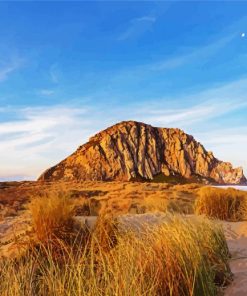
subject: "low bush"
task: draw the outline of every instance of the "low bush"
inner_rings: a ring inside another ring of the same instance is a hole
[[[200,191],[199,196],[196,200],[195,205],[195,214],[203,214],[209,217],[215,218],[223,220],[238,221],[247,219],[247,193],[243,191],[237,190],[232,188],[224,189],[209,187],[203,187]]]

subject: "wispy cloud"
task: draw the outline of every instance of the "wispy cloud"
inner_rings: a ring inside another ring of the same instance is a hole
[[[231,145],[235,143],[236,146],[237,144],[239,148],[241,147],[240,143],[243,143],[245,147],[247,144],[247,125],[245,126],[234,128],[230,128],[232,127],[208,131],[198,133],[198,136],[203,139],[204,143],[207,145]]]
[[[243,110],[243,108],[247,108],[246,94],[247,90],[247,79],[242,79],[212,88],[200,91],[190,95],[185,96],[174,97],[173,102],[174,108],[166,108],[165,106],[170,104],[169,100],[160,98],[159,99],[160,103],[153,106],[153,103],[146,102],[148,108],[140,106],[138,109],[138,114],[143,120],[164,126],[176,126],[181,128],[192,127],[197,122],[205,122],[213,118],[217,118],[237,110]],[[182,107],[176,106],[176,101],[181,106],[181,102],[184,102]]]
[[[146,66],[152,71],[162,71],[177,68],[181,66],[192,62],[194,63],[198,63],[202,64],[207,62],[207,60],[217,53],[233,40],[239,33],[234,33],[223,37],[208,44],[193,48],[183,48],[184,52],[178,55],[161,60],[156,63],[153,63]]]
[[[153,63],[145,65],[148,70],[155,71],[160,71],[172,69],[177,68],[183,65],[190,63],[197,64],[195,63],[203,64],[207,62],[207,60],[222,50],[226,46],[230,43],[240,35],[239,31],[242,27],[246,27],[247,22],[247,18],[243,16],[243,18],[236,22],[230,25],[226,28],[219,34],[215,34],[214,39],[209,42],[202,45],[197,46],[193,47],[180,46],[179,48],[180,52],[173,56],[165,57],[165,58]]]
[[[137,18],[131,21],[133,22],[137,21],[138,22],[156,22],[156,17],[152,16],[144,16]]]
[[[62,106],[55,106],[51,107],[8,109],[8,112],[18,114],[19,120],[13,120],[6,122],[0,124],[0,153],[1,157],[0,177],[22,175],[32,177],[36,177],[46,167],[56,163],[56,162],[69,154],[80,144],[86,141],[91,133],[91,128],[92,122],[87,118],[83,118],[86,110],[81,108]]]
[[[50,78],[53,83],[58,83],[59,81],[58,65],[56,64],[52,64],[49,71]]]
[[[235,41],[240,38],[240,28],[247,25],[247,18],[244,18],[239,21],[230,25],[220,32],[218,32],[208,40],[206,40],[202,43],[194,46],[187,46],[179,45],[177,49],[160,56],[159,58],[155,59],[151,55],[150,62],[138,65],[127,67],[119,71],[112,76],[111,83],[114,84],[122,83],[124,81],[125,83],[135,81],[136,85],[140,81],[150,78],[151,81],[155,75],[163,75],[169,79],[169,72],[182,69],[183,71],[187,66],[189,71],[191,71],[191,65],[193,65],[193,69],[199,69],[210,61],[216,56],[220,54],[226,47]],[[138,28],[139,24],[136,26],[130,26],[120,37],[120,39],[127,39],[135,35],[135,27],[138,35]],[[155,22],[149,21],[149,25],[146,29],[151,29]],[[243,61],[245,60],[243,56]]]
[[[169,70],[170,71],[185,67],[192,64],[195,66],[201,65],[205,65],[208,61],[218,54],[229,44],[236,38],[240,37],[237,31],[233,33],[230,33],[225,36],[215,39],[215,40],[205,44],[193,47],[184,47],[180,48],[180,51],[175,54],[167,56],[161,57],[157,60],[148,63],[127,68],[114,74],[114,77],[112,77],[113,83],[124,80],[129,79],[137,81],[137,80],[141,80],[146,77],[150,77],[152,75],[163,73],[167,74]]]
[[[12,73],[15,69],[16,71],[16,67],[14,66],[8,65],[0,69],[0,81],[2,81],[6,79],[10,73]]]
[[[8,107],[4,112],[10,114],[13,119],[0,123],[0,177],[13,176],[28,176],[36,177],[45,169],[55,164],[71,153],[80,145],[86,142],[91,135],[119,121],[129,119],[146,122],[155,126],[170,127],[179,127],[192,134],[205,145],[207,149],[212,149],[218,158],[232,162],[237,165],[244,165],[247,171],[245,151],[246,143],[247,125],[238,131],[238,126],[232,126],[230,121],[225,123],[224,127],[212,124],[219,121],[213,119],[227,118],[226,115],[239,111],[247,110],[246,94],[247,90],[247,78],[234,82],[209,89],[186,96],[173,99],[173,104],[159,98],[160,104],[155,103],[155,97],[144,103],[131,103],[125,107],[102,108],[94,103],[93,107],[88,100],[83,106],[78,101],[77,105],[61,105],[49,107],[21,108],[14,108]],[[183,100],[183,106],[177,104]],[[232,151],[229,147],[235,147]]]
[[[55,94],[55,90],[51,89],[41,89],[40,91],[39,89],[37,93],[42,96],[51,96]]]
[[[129,21],[128,25],[127,23],[127,28],[122,32],[118,38],[119,41],[123,41],[129,39],[129,38],[138,37],[146,32],[146,31],[151,29],[153,25],[156,21],[157,20],[155,16],[142,16],[133,19]]]
[[[9,76],[12,73],[21,67],[23,63],[23,60],[19,58],[13,57],[8,60],[9,61],[4,61],[0,60],[0,82],[6,80]]]
[[[230,127],[226,128],[224,127],[220,129],[198,132],[194,134],[197,139],[202,142],[207,149],[213,151],[215,155],[218,158],[222,160],[227,160],[232,162],[234,166],[242,166],[247,174],[247,161],[245,149],[247,145],[247,124],[246,126],[236,127]]]

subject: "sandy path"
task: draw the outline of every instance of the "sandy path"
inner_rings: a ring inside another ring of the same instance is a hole
[[[226,288],[225,293],[226,296],[243,296],[247,295],[247,222],[224,222],[223,224],[227,241],[232,257],[230,261],[231,272],[232,271],[234,275],[234,279],[231,285]]]

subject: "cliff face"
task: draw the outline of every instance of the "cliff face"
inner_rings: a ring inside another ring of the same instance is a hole
[[[123,181],[132,180],[152,180],[161,176],[165,179],[173,176],[188,179],[196,178],[202,180],[208,180],[223,184],[240,184],[246,182],[242,168],[238,168],[234,169],[230,163],[220,161],[215,158],[211,152],[207,152],[201,144],[194,140],[192,136],[185,133],[182,130],[170,128],[158,128],[142,123],[131,121],[125,121],[117,124],[97,134],[89,139],[89,142],[79,147],[74,153],[58,164],[44,172],[38,180],[50,181],[61,180],[119,180]]]

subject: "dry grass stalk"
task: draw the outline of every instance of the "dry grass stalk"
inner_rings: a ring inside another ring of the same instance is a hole
[[[238,221],[247,219],[247,192],[237,190],[232,188],[224,189],[215,188],[209,187],[205,187],[200,190],[199,196],[196,201],[195,206],[195,210],[196,214],[203,214],[207,216],[223,220]]]
[[[47,196],[33,199],[31,202],[29,207],[32,215],[33,227],[37,237],[39,241],[43,242],[47,242],[55,237],[60,238],[64,237],[71,230],[73,222],[74,204],[72,200],[65,196],[54,195],[52,196]]]
[[[94,296],[109,295],[130,296],[152,295],[187,296],[193,295],[204,296],[215,296],[217,292],[216,282],[222,286],[229,278],[229,270],[227,262],[229,255],[223,232],[220,226],[204,218],[198,217],[185,218],[178,215],[168,215],[165,223],[160,226],[146,229],[144,233],[136,233],[132,231],[125,233],[118,232],[114,220],[107,217],[101,217],[90,235],[84,239],[88,242],[77,249],[76,256],[73,249],[66,245],[66,241],[60,241],[63,247],[57,247],[63,251],[64,260],[57,260],[53,253],[47,244],[40,244],[40,247],[32,250],[25,256],[17,261],[9,260],[0,262],[0,294],[4,296],[39,295],[66,295],[75,296],[80,295]],[[55,212],[46,209],[44,222],[48,222],[49,228],[54,229],[51,222],[52,218],[47,216]],[[64,213],[60,222],[65,221],[64,217],[70,218],[70,211]],[[37,212],[34,211],[34,223],[37,223]],[[35,229],[44,232],[43,228],[37,227],[38,223]]]

